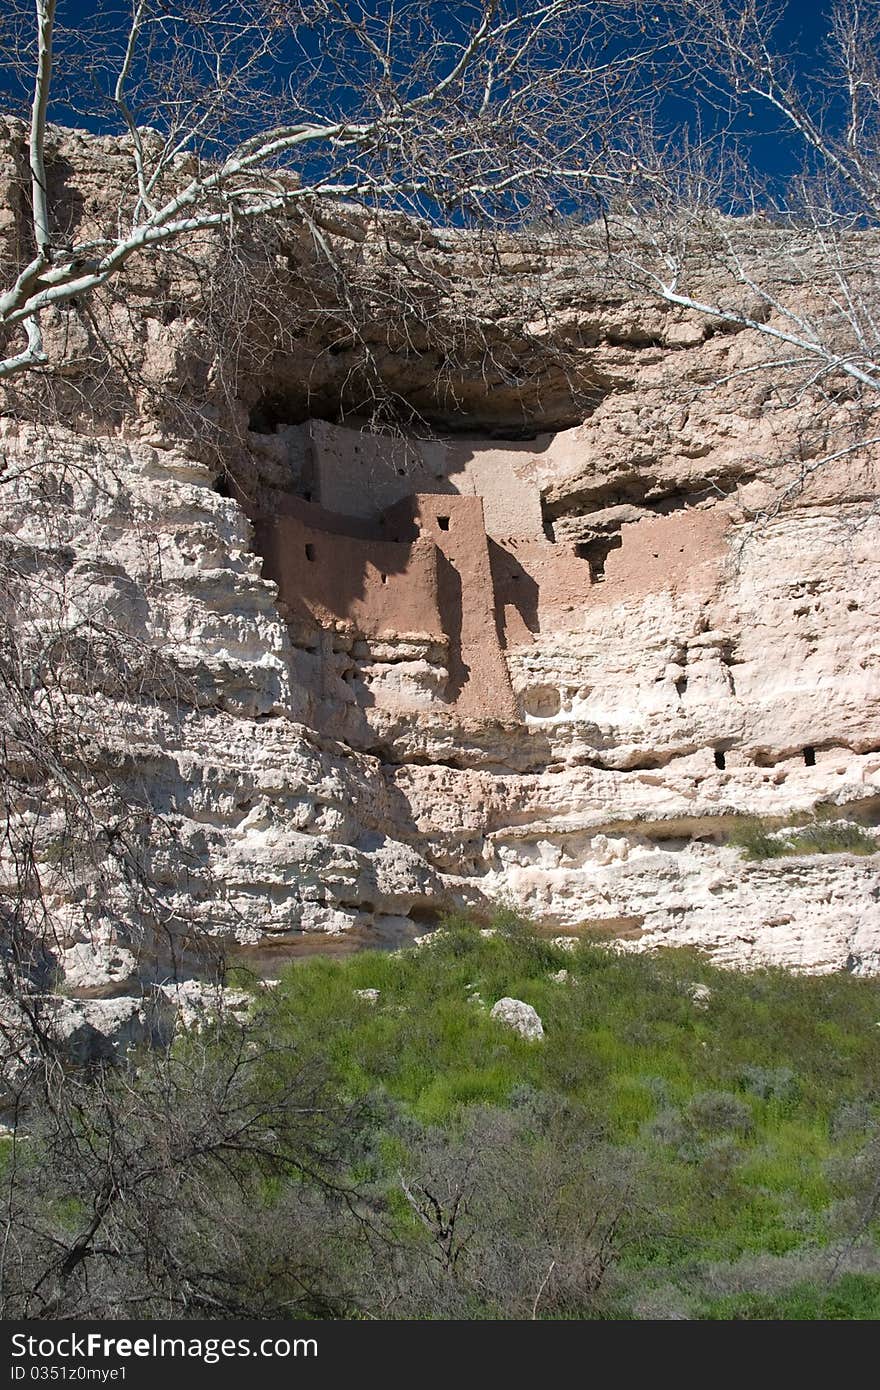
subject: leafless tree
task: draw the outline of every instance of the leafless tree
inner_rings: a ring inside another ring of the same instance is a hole
[[[217,1025],[169,1053],[156,1052],[141,1058],[139,1068],[100,1067],[91,1074],[64,1074],[59,1066],[43,1075],[26,1132],[16,1134],[5,1157],[0,1235],[0,1308],[4,1317],[282,1317],[297,1312],[342,1317],[359,1306],[355,1280],[344,1271],[356,1268],[362,1243],[384,1238],[382,1215],[358,1189],[350,1174],[369,1141],[370,1107],[363,1102],[341,1102],[312,1063],[306,1066],[292,1049],[274,1046],[259,1030]]]
[[[507,1318],[583,1316],[600,1305],[606,1278],[629,1239],[628,1228],[639,1220],[638,1180],[628,1156],[609,1154],[585,1115],[570,1111],[554,1097],[524,1097],[509,1110],[473,1108],[462,1120],[461,1127],[410,1134],[409,1167],[398,1174],[401,1189],[423,1235],[424,1260],[421,1267],[411,1262],[404,1297],[419,1315],[474,1316],[476,1310]]]
[[[1,33],[10,95],[23,99],[30,78],[27,169],[30,230],[0,298],[0,326],[8,345],[0,365],[0,379],[47,363],[40,318],[54,307],[81,301],[120,274],[131,258],[221,228],[295,211],[306,217],[320,241],[323,211],[338,204],[505,221],[522,216],[524,207],[556,203],[566,190],[603,189],[620,181],[607,155],[618,122],[644,86],[645,63],[656,41],[645,30],[640,8],[613,0],[477,0],[452,12],[412,2],[343,4],[335,0],[228,0],[179,6],[134,0],[129,22],[116,27],[101,11],[84,32],[64,32],[54,0],[35,0],[32,42],[21,9],[14,4]],[[128,175],[111,220],[68,227],[53,204],[51,168],[47,153],[55,104],[61,113],[80,112],[91,126],[123,138]]]
[[[677,311],[706,320],[708,332],[750,330],[762,346],[746,372],[768,384],[768,407],[802,407],[814,414],[804,473],[880,445],[875,413],[880,407],[880,282],[876,269],[880,213],[880,9],[874,0],[837,0],[829,12],[823,51],[808,63],[779,32],[784,7],[761,0],[673,0],[665,9],[695,96],[695,115],[663,139],[643,122],[633,134],[630,189],[609,204],[603,230],[616,267],[626,282]],[[784,149],[791,175],[774,174],[763,167],[751,134],[758,125]]]

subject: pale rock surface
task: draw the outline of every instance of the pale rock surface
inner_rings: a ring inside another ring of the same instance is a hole
[[[157,993],[170,1008],[174,1031],[178,1030],[199,1032],[210,1022],[228,1016],[244,1018],[253,1004],[252,996],[242,990],[227,988],[197,980],[186,980],[177,982],[166,982],[157,986]]]
[[[530,1041],[543,1039],[544,1031],[541,1019],[534,1008],[525,1002],[511,997],[503,997],[496,1002],[490,1011],[490,1016],[517,1032],[523,1038]]]
[[[79,1063],[90,1063],[117,1059],[134,1047],[151,1045],[159,1039],[169,1039],[173,1023],[170,1013],[152,1000],[139,1000],[133,996],[111,999],[94,1000],[61,998],[56,1001],[51,1024],[51,1032],[70,1060]]]
[[[166,324],[160,311],[170,292],[151,261],[141,266],[118,322],[144,384],[116,414],[37,428],[20,400],[0,418],[2,532],[41,595],[26,620],[37,635],[51,623],[73,635],[97,621],[122,634],[134,663],[148,652],[137,688],[116,689],[108,672],[70,691],[69,712],[101,777],[137,812],[151,898],[134,900],[114,859],[113,825],[95,832],[105,871],[68,867],[57,808],[42,808],[40,831],[52,964],[72,993],[96,998],[199,969],[197,940],[269,974],[295,952],[422,940],[444,911],[516,905],[571,944],[586,934],[630,952],[686,944],[729,966],[880,973],[880,857],[839,854],[747,862],[729,840],[738,818],[756,815],[777,826],[833,806],[836,816],[874,826],[880,817],[880,526],[877,453],[855,454],[800,483],[779,459],[778,439],[800,437],[810,418],[766,409],[758,364],[766,346],[751,332],[707,334],[702,323],[598,284],[583,256],[540,246],[489,266],[463,233],[436,233],[425,258],[440,280],[458,284],[498,351],[523,370],[486,379],[486,355],[462,356],[457,379],[441,401],[433,345],[414,353],[408,327],[377,322],[372,344],[387,384],[471,455],[468,488],[486,488],[488,524],[524,526],[528,536],[494,538],[512,568],[497,624],[517,717],[456,709],[450,642],[417,630],[358,635],[344,616],[323,626],[293,621],[255,548],[252,497],[303,495],[303,423],[311,413],[338,414],[352,362],[325,349],[336,329],[332,315],[242,383],[232,404],[204,325],[195,279],[173,285],[180,313]],[[94,207],[123,166],[114,142],[59,134],[76,207]],[[292,229],[288,269],[278,268],[277,301],[296,296],[318,270]],[[75,397],[89,391],[83,323],[72,313],[63,374]],[[9,121],[0,130],[0,187],[12,206],[22,133]],[[530,510],[503,504],[506,463],[534,489]],[[562,351],[590,389],[579,405],[559,365]],[[379,242],[360,251],[378,278],[388,270]],[[261,421],[259,403],[274,393],[288,417]],[[455,328],[454,305],[438,302],[437,332]],[[534,440],[485,438],[522,431],[525,419],[539,432]],[[0,849],[0,876],[13,871]]]
[[[171,1039],[175,1025],[175,1012],[158,993],[147,997],[124,996],[108,999],[79,999],[56,995],[29,996],[25,999],[12,999],[5,995],[0,996],[0,1011],[5,1047],[3,1074],[0,1083],[0,1108],[14,1104],[17,1088],[25,1082],[37,1058],[30,1020],[35,1017],[48,1040],[56,1047],[64,1060],[82,1065],[120,1061],[134,1048],[166,1043]]]

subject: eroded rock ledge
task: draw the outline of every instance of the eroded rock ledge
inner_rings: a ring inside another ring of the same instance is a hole
[[[428,928],[446,908],[516,902],[551,929],[602,931],[634,950],[664,942],[700,944],[726,964],[880,970],[879,860],[840,853],[747,863],[729,837],[743,815],[778,825],[816,813],[873,827],[880,821],[880,585],[876,457],[856,454],[794,487],[774,441],[797,421],[765,413],[759,374],[736,375],[764,350],[748,333],[707,336],[700,325],[590,286],[577,255],[537,249],[488,279],[462,237],[436,237],[429,253],[491,318],[494,342],[511,344],[525,283],[539,281],[546,314],[529,338],[568,348],[567,376],[580,378],[580,423],[559,430],[531,404],[535,383],[497,393],[464,352],[455,428],[392,433],[310,417],[289,383],[319,376],[322,414],[333,396],[328,319],[315,318],[307,345],[275,364],[271,389],[245,376],[233,406],[203,360],[204,323],[195,289],[174,281],[176,314],[163,324],[152,264],[134,322],[143,392],[103,428],[28,422],[22,407],[2,418],[4,543],[28,561],[32,607],[21,621],[112,625],[179,675],[177,688],[145,680],[139,699],[101,679],[69,693],[97,764],[129,803],[143,806],[152,901],[135,909],[110,875],[63,873],[45,805],[39,839],[51,916],[50,955],[75,994],[112,996],[196,966],[187,945],[202,932],[262,972],[313,943],[399,942]],[[70,177],[96,201],[95,172],[113,160],[106,141],[70,140]],[[428,352],[391,346],[385,326],[387,377],[425,395]],[[171,388],[230,441],[226,457],[162,412]],[[81,343],[66,373],[85,388],[95,364]]]

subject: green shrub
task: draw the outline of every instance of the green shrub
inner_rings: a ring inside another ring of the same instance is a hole
[[[6,1208],[19,1213],[16,1239],[28,1270],[76,1242],[110,1176],[132,1174],[125,1200],[110,1207],[65,1313],[96,1317],[146,1286],[153,1310],[178,1293],[177,1270],[213,1309],[220,1292],[251,1315],[430,1317],[874,1317],[880,1268],[876,1196],[880,1171],[880,981],[847,975],[798,976],[779,970],[721,971],[691,950],[625,956],[587,942],[566,953],[522,918],[505,913],[488,937],[468,917],[448,918],[434,941],[417,949],[303,961],[286,969],[276,989],[257,991],[245,1034],[231,1022],[178,1039],[170,1055],[148,1054],[133,1071],[75,1083],[77,1112],[63,1126],[29,1117],[29,1142],[0,1171]],[[530,1044],[491,1020],[488,1008],[504,994],[535,1006],[547,1030],[541,1044]],[[694,1009],[691,996],[696,980],[711,990],[711,1009]],[[829,1284],[841,1248],[853,1256]],[[569,972],[564,988],[549,979],[562,965]],[[6,1303],[28,1311],[23,1289]]]
[[[730,836],[730,844],[742,851],[744,858],[752,861],[770,858],[782,857],[786,852],[784,843],[773,836],[762,822],[756,819],[749,819],[737,824]]]
[[[872,1274],[845,1274],[830,1286],[816,1283],[801,1284],[774,1296],[751,1294],[729,1297],[710,1305],[702,1315],[712,1319],[733,1320],[877,1320],[880,1316],[880,1277]]]
[[[802,828],[784,827],[772,833],[766,824],[757,819],[750,819],[738,824],[730,834],[730,843],[742,851],[744,858],[753,861],[794,856],[833,853],[847,853],[864,856],[878,853],[877,840],[861,826],[848,822],[826,824],[818,822]]]
[[[784,1104],[797,1100],[800,1094],[800,1085],[795,1073],[787,1066],[769,1068],[751,1065],[743,1068],[739,1074],[740,1083],[743,1089],[763,1100],[770,1100]]]
[[[876,853],[878,848],[875,838],[859,825],[839,822],[834,824],[815,824],[797,832],[789,838],[790,854],[847,853],[858,855],[870,855]]]
[[[753,1127],[752,1113],[748,1105],[739,1097],[729,1092],[711,1091],[694,1096],[687,1109],[687,1120],[700,1132],[714,1136],[732,1133],[743,1135],[750,1133]]]

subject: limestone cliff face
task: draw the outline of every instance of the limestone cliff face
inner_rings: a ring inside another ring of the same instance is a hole
[[[265,968],[308,943],[407,939],[451,907],[516,902],[553,931],[600,930],[629,950],[689,942],[730,964],[880,971],[880,880],[877,856],[815,855],[747,862],[729,838],[739,816],[763,817],[772,828],[816,813],[873,826],[880,815],[880,560],[876,452],[811,472],[792,457],[808,425],[809,404],[774,411],[757,364],[766,350],[754,334],[720,334],[600,283],[582,252],[541,242],[484,254],[463,235],[417,230],[420,263],[438,282],[429,337],[390,314],[375,321],[374,363],[384,382],[434,426],[382,434],[338,418],[354,366],[328,303],[314,310],[301,337],[242,374],[231,397],[194,282],[148,262],[130,292],[128,337],[134,387],[101,425],[69,402],[88,393],[100,354],[87,319],[69,315],[58,419],[36,425],[26,395],[11,397],[2,424],[4,542],[30,566],[30,625],[109,626],[176,676],[118,690],[100,678],[71,690],[69,703],[95,763],[129,804],[143,807],[150,902],[135,909],[109,873],[61,876],[50,853],[53,807],[40,810],[52,951],[74,992],[115,993],[170,965],[155,924],[182,940],[201,930]],[[114,165],[111,144],[59,134],[67,206],[100,213],[99,175]],[[296,227],[274,291],[302,300],[313,253]],[[359,240],[366,283],[382,285],[382,246]],[[470,357],[458,294],[482,327]],[[437,355],[445,327],[457,353],[445,379]],[[4,150],[13,173],[20,131],[9,123]]]

